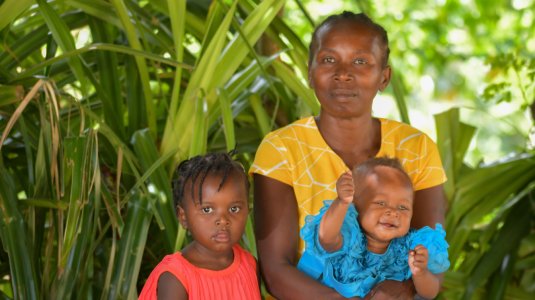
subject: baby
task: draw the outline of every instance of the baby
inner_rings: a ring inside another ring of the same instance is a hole
[[[440,224],[436,224],[435,229],[427,227],[417,230],[410,230],[414,192],[411,181],[397,159],[382,157],[370,159],[357,166],[353,171],[342,174],[337,182],[337,198],[333,201],[327,201],[318,215],[307,217],[301,235],[306,243],[305,249],[297,268],[335,289],[345,297],[364,297],[378,283],[385,280],[403,281],[412,277],[418,295],[425,298],[435,298],[440,290],[440,282],[437,274],[442,273],[448,269],[449,265],[445,232]]]

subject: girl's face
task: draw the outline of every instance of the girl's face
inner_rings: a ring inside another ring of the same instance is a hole
[[[383,67],[385,48],[378,34],[372,29],[365,25],[349,21],[339,21],[325,25],[318,33],[317,47],[309,69],[309,81],[321,105],[321,112],[340,117],[352,117],[371,114],[372,102],[378,90],[383,90],[387,85],[390,79],[390,67]]]
[[[400,171],[384,166],[375,167],[376,173],[367,176],[357,185],[364,187],[358,193],[354,201],[358,212],[359,222],[368,240],[368,249],[373,252],[382,253],[386,250],[391,240],[406,235],[410,227],[410,222],[412,217],[413,197],[414,193],[408,180]]]
[[[211,254],[215,255],[232,253],[232,246],[240,241],[245,227],[249,210],[248,209],[247,193],[244,179],[244,175],[237,172],[231,172],[228,176],[225,182],[218,192],[218,189],[222,179],[220,175],[210,174],[205,178],[202,188],[202,205],[198,199],[198,183],[194,187],[195,203],[191,198],[191,185],[187,184],[184,192],[183,207],[179,207],[179,220],[183,227],[190,231],[194,240],[193,246],[199,251],[209,255]]]

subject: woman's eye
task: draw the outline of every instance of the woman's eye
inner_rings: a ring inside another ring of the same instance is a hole
[[[210,207],[205,207],[201,208],[201,209],[203,213],[207,213],[207,214],[212,212],[214,210]]]
[[[232,207],[228,210],[231,210],[229,211],[233,213],[237,213],[242,209],[239,207]]]
[[[368,62],[364,59],[359,59],[361,58],[357,59],[353,62],[356,64],[365,64]]]
[[[325,63],[333,63],[335,61],[333,57],[326,57],[321,60]]]

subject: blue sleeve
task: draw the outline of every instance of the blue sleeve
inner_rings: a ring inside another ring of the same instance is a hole
[[[305,218],[305,223],[300,232],[301,237],[305,243],[305,250],[300,259],[297,268],[306,273],[313,278],[317,279],[321,276],[325,269],[326,261],[330,258],[342,255],[346,251],[348,250],[354,232],[348,224],[346,224],[348,215],[351,208],[356,214],[356,210],[351,206],[350,206],[342,227],[341,232],[343,239],[343,244],[340,250],[332,252],[326,251],[322,246],[319,240],[319,228],[321,219],[332,203],[332,200],[326,200],[323,207],[322,207],[317,215],[310,215]],[[357,216],[353,214],[355,221]]]
[[[449,246],[445,238],[446,237],[446,233],[441,224],[437,223],[434,230],[428,226],[426,226],[412,232],[409,237],[409,245],[410,249],[414,249],[418,245],[422,245],[427,248],[429,254],[428,269],[434,274],[443,273],[449,268],[450,264],[448,256],[448,248]]]
[[[371,270],[363,271],[362,265],[365,260],[362,255],[366,250],[364,240],[365,238],[360,229],[357,219],[358,214],[353,205],[349,206],[342,225],[341,232],[343,240],[342,246],[339,250],[332,252],[327,252],[322,246],[319,241],[319,226],[323,216],[332,203],[332,201],[324,201],[324,205],[318,214],[305,217],[305,223],[301,231],[301,237],[305,242],[305,250],[298,263],[297,268],[315,279],[336,290],[342,295],[347,298],[355,296],[364,297],[377,282],[379,277],[371,276]]]

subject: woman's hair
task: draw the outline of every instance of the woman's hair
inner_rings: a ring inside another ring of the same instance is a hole
[[[365,178],[371,174],[376,174],[375,167],[381,166],[388,167],[399,171],[405,178],[408,184],[412,189],[412,181],[409,176],[406,172],[397,158],[393,158],[384,156],[386,157],[374,157],[367,160],[361,163],[354,168],[353,171],[354,178]]]
[[[176,177],[173,181],[173,195],[175,207],[183,205],[183,200],[185,197],[186,184],[190,186],[192,202],[196,202],[194,193],[196,184],[198,187],[198,195],[199,203],[202,203],[202,188],[204,181],[208,175],[218,175],[221,179],[218,189],[219,191],[231,173],[238,174],[244,178],[244,184],[248,192],[249,183],[243,167],[240,163],[232,159],[231,155],[235,152],[233,150],[229,153],[210,153],[203,155],[199,155],[183,161],[179,165],[176,170]]]
[[[327,25],[339,22],[340,21],[348,21],[360,24],[365,25],[376,31],[380,37],[384,45],[385,49],[383,59],[383,67],[386,67],[388,65],[389,53],[390,53],[388,37],[386,30],[380,25],[376,23],[365,14],[361,13],[356,14],[349,11],[345,11],[340,14],[332,15],[328,17],[321,23],[316,27],[312,35],[312,38],[309,47],[309,66],[310,66],[317,50],[318,46],[318,34],[321,28]]]

